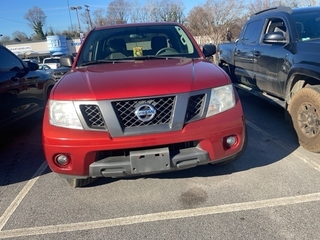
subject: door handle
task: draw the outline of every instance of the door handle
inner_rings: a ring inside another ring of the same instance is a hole
[[[20,79],[17,77],[11,77],[11,79],[9,80],[14,81],[18,81]]]
[[[261,54],[261,52],[259,51],[254,51],[253,54],[255,56],[260,56]]]

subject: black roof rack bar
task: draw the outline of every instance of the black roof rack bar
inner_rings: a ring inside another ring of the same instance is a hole
[[[292,12],[292,9],[290,7],[284,6],[280,6],[276,7],[265,9],[261,11],[255,13],[251,16],[257,15],[268,11],[284,11],[290,13]]]

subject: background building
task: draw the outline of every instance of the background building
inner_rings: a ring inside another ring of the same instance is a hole
[[[5,45],[6,47],[18,56],[23,59],[36,59],[40,63],[42,63],[43,59],[47,57],[54,56],[60,56],[66,54],[75,55],[77,52],[81,44],[80,38],[74,39],[67,39],[65,35],[55,35],[51,36],[47,36],[47,40],[18,43],[14,43]]]

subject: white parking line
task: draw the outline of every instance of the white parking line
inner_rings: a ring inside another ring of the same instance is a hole
[[[43,162],[43,163],[36,172],[33,176],[32,179],[27,182],[27,183],[19,193],[6,210],[0,218],[0,232],[6,223],[19,205],[38,179],[40,175],[44,172],[47,167],[47,163],[45,162]]]
[[[159,221],[178,219],[210,215],[216,214],[233,212],[281,206],[304,203],[316,201],[320,201],[320,192],[311,194],[289,197],[279,198],[257,201],[230,204],[208,207],[185,210],[180,210],[133,216],[87,222],[83,222],[67,224],[53,225],[29,228],[6,230],[0,232],[0,239],[11,237],[21,237],[48,234],[54,234],[84,230],[88,230],[120,226]]]
[[[293,155],[307,164],[311,167],[320,172],[320,165],[316,162],[309,158],[301,154],[294,149],[290,147],[281,141],[276,139],[273,139],[273,137],[269,134],[254,124],[247,120],[246,119],[246,124],[266,137],[272,139],[272,141],[284,149],[288,150],[288,151],[292,152]]]
[[[306,163],[313,168],[319,172],[320,172],[320,165],[318,163],[307,157],[302,155],[301,153],[295,152],[294,151],[294,155],[301,160]]]
[[[220,213],[224,213],[241,211],[289,205],[316,201],[320,201],[320,193],[315,193],[297,196],[271,199],[266,200],[229,204],[209,207],[185,210],[181,210],[164,212],[149,214],[132,216],[88,222],[84,222],[36,227],[7,230],[2,230],[6,223],[38,179],[40,175],[44,172],[47,167],[47,163],[45,161],[33,176],[27,183],[0,218],[0,239],[11,237],[19,237],[57,233],[96,229],[118,226],[122,226],[134,224],[150,222],[193,217],[211,215]],[[306,157],[301,155],[279,140],[273,139],[279,146],[292,152],[297,157],[315,169],[320,172],[320,165]],[[255,130],[267,137],[272,138],[269,134],[252,123],[247,120],[246,123]]]

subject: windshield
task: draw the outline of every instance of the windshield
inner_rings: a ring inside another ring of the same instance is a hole
[[[44,59],[44,63],[60,63],[60,59]]]
[[[95,30],[89,34],[84,43],[84,45],[78,58],[77,66],[86,66],[84,65],[103,63],[117,61],[125,61],[137,59],[148,59],[168,57],[180,57],[199,58],[200,56],[188,36],[180,26],[172,25],[146,25],[142,26],[133,26]]]
[[[296,26],[299,38],[302,41],[312,40],[313,39],[320,38],[320,12],[318,11],[307,11],[309,12],[293,13],[292,16],[296,24]]]

